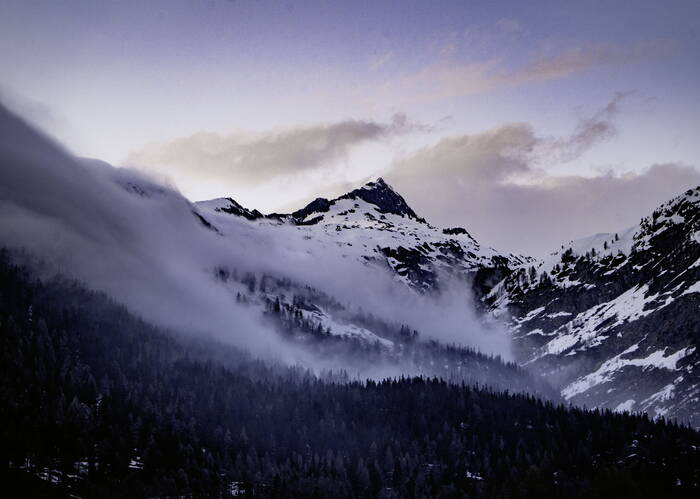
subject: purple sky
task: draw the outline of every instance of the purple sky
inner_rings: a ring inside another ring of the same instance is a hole
[[[539,253],[563,240],[597,231],[614,231],[632,223],[659,202],[699,181],[700,133],[700,1],[524,2],[339,1],[269,2],[261,0],[209,1],[90,1],[46,2],[3,0],[0,15],[0,99],[65,144],[73,153],[146,169],[175,183],[187,196],[197,199],[227,195],[265,211],[297,206],[318,195],[334,195],[366,179],[382,174],[404,194],[413,207],[436,223],[464,225],[493,246]]]

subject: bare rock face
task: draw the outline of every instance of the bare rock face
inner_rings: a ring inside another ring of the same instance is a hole
[[[616,410],[643,411],[651,415],[679,419],[700,427],[700,312],[700,188],[694,188],[660,206],[636,226],[616,234],[600,234],[565,245],[546,260],[514,272],[492,290],[485,300],[494,312],[509,322],[518,351],[519,361],[557,383],[564,398],[573,403]]]

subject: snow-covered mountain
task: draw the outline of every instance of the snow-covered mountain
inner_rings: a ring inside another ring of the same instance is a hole
[[[302,210],[286,215],[263,215],[227,199],[194,204],[176,191],[133,170],[113,167],[101,161],[77,159],[0,106],[0,245],[43,279],[68,278],[93,291],[104,293],[142,319],[181,334],[211,337],[265,359],[300,365],[315,371],[344,370],[352,376],[377,377],[421,374],[550,396],[557,395],[514,363],[501,360],[510,356],[507,333],[473,312],[464,279],[475,272],[509,272],[508,263],[517,259],[480,246],[463,230],[440,231],[418,217],[402,198],[381,180],[334,200],[317,200]]]
[[[619,233],[600,234],[564,245],[545,260],[519,269],[494,288],[486,299],[494,312],[510,323],[520,362],[552,380],[560,387],[563,397],[572,403],[620,410],[643,411],[655,416],[677,418],[700,426],[700,192],[699,187],[690,190],[660,206],[637,225]]]
[[[693,189],[659,208],[637,226],[615,234],[601,234],[564,246],[544,261],[503,253],[477,242],[464,228],[436,228],[416,214],[404,199],[381,178],[333,200],[320,198],[293,213],[265,215],[226,198],[192,203],[176,191],[129,170],[75,158],[0,107],[0,245],[30,259],[43,277],[66,276],[107,295],[140,317],[169,329],[209,335],[257,354],[321,369],[346,369],[365,376],[421,374],[547,395],[546,383],[555,383],[564,398],[574,403],[675,417],[700,427],[698,393],[700,274],[700,189]],[[511,329],[517,360],[538,378],[496,356],[509,356],[511,339],[493,319],[475,312],[472,294]]]
[[[283,334],[315,348],[322,357],[333,356],[340,341],[362,351],[363,362],[395,365],[397,373],[408,368],[412,372],[491,384],[517,390],[533,389],[548,396],[553,394],[545,382],[536,383],[529,377],[502,371],[501,366],[466,349],[445,346],[445,342],[485,349],[477,337],[490,342],[489,336],[507,339],[497,331],[489,331],[488,317],[479,317],[469,310],[474,304],[468,291],[471,286],[481,295],[515,269],[534,260],[528,257],[503,253],[480,244],[463,228],[436,228],[420,217],[392,187],[380,178],[335,199],[317,198],[302,209],[286,214],[265,214],[244,207],[230,197],[194,203],[195,215],[203,225],[226,240],[262,238],[273,242],[281,254],[304,255],[313,263],[327,262],[339,270],[333,278],[361,295],[371,293],[377,284],[352,275],[361,272],[388,277],[392,285],[374,299],[391,304],[392,294],[398,290],[414,298],[402,302],[391,317],[378,317],[343,299],[344,294],[318,290],[297,279],[280,278],[280,270],[251,274],[228,268],[219,268],[216,273],[241,302],[266,314]],[[438,333],[444,323],[438,316],[451,317],[455,311],[459,315],[444,322],[451,323],[456,335],[447,339]],[[436,300],[440,295],[457,296],[447,304]],[[424,320],[411,320],[411,316],[423,316]],[[507,344],[501,344],[501,352],[509,350]],[[431,342],[437,336],[444,342]]]
[[[458,277],[460,282],[469,283],[495,315],[510,326],[518,362],[557,386],[565,400],[578,404],[620,410],[643,411],[653,416],[667,416],[700,425],[699,394],[700,380],[695,372],[700,361],[698,346],[700,291],[700,187],[664,204],[635,226],[614,234],[599,234],[566,244],[542,261],[519,255],[505,254],[479,244],[464,228],[437,229],[415,213],[403,198],[383,180],[379,179],[334,200],[319,198],[294,213],[266,215],[246,209],[228,197],[195,204],[198,212],[215,229],[225,233],[229,219],[243,220],[257,230],[284,231],[287,244],[304,247],[312,256],[331,253],[391,272],[397,280],[422,293],[440,291],[443,276]],[[367,331],[354,325],[342,334],[370,338]],[[319,315],[317,322],[333,320]],[[320,310],[303,314],[326,314]]]
[[[219,215],[226,214],[245,219],[258,226],[284,226],[287,243],[300,245],[313,254],[336,252],[343,257],[389,269],[397,279],[419,291],[433,291],[440,288],[440,275],[462,278],[475,278],[478,285],[487,287],[505,277],[512,269],[533,261],[521,255],[503,254],[492,248],[480,244],[462,227],[438,229],[414,212],[401,195],[380,178],[335,199],[318,198],[294,213],[264,215],[256,210],[248,210],[229,197],[196,203],[198,213],[219,230],[225,232],[227,221]]]

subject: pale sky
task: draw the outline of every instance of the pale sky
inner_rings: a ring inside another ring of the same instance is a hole
[[[696,167],[700,166],[700,1],[507,2],[478,1],[309,1],[270,2],[263,0],[205,1],[0,1],[0,100],[61,142],[75,154],[142,168],[170,181],[192,200],[228,195],[251,207],[270,211],[299,206],[317,196],[332,196],[380,174],[401,191],[415,210],[437,224],[460,224],[495,247],[540,253],[560,241],[633,224],[654,205],[700,181]]]

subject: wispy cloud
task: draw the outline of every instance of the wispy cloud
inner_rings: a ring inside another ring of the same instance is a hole
[[[177,179],[181,176],[220,182],[230,182],[239,185],[256,185],[278,177],[311,171],[330,165],[343,158],[355,147],[367,142],[380,141],[412,132],[424,132],[430,130],[429,126],[410,121],[404,114],[395,114],[390,122],[360,121],[351,120],[258,133],[235,133],[227,135],[203,132],[162,143],[152,144],[130,154],[127,163]]]
[[[515,34],[522,33],[523,29],[520,23],[517,19],[513,18],[500,18],[496,23],[496,28],[503,33],[508,34]]]
[[[392,60],[394,56],[394,52],[391,50],[389,50],[384,52],[378,53],[373,56],[370,61],[370,68],[372,71],[376,71],[380,69],[385,66],[388,62]]]
[[[579,157],[595,145],[615,135],[614,117],[618,112],[620,104],[630,93],[619,93],[604,107],[587,118],[582,118],[570,135],[556,138],[539,136],[530,124],[520,123],[506,125],[479,133],[445,138],[436,144],[419,150],[395,162],[392,170],[385,175],[405,196],[413,208],[430,219],[443,224],[463,225],[484,241],[503,249],[542,254],[568,240],[599,232],[620,230],[635,223],[660,203],[690,187],[700,184],[700,171],[693,166],[677,163],[653,164],[645,170],[630,172],[606,172],[593,176],[570,175],[566,176],[548,173],[541,166]]]
[[[612,138],[618,133],[614,120],[620,111],[621,103],[633,95],[635,91],[626,91],[624,92],[617,92],[607,105],[597,111],[590,116],[580,118],[573,132],[568,136],[548,140],[544,139],[540,140],[540,160],[550,164],[563,163],[577,159],[594,145]]]
[[[401,76],[387,83],[383,90],[384,94],[407,102],[432,100],[467,95],[472,95],[532,83],[562,79],[587,70],[598,67],[624,65],[658,57],[670,51],[672,46],[669,42],[661,40],[641,43],[625,47],[620,47],[607,44],[591,45],[566,50],[555,53],[540,54],[517,66],[510,67],[501,59],[496,57],[474,62],[465,62],[439,57],[439,61],[428,65],[415,72]]]

